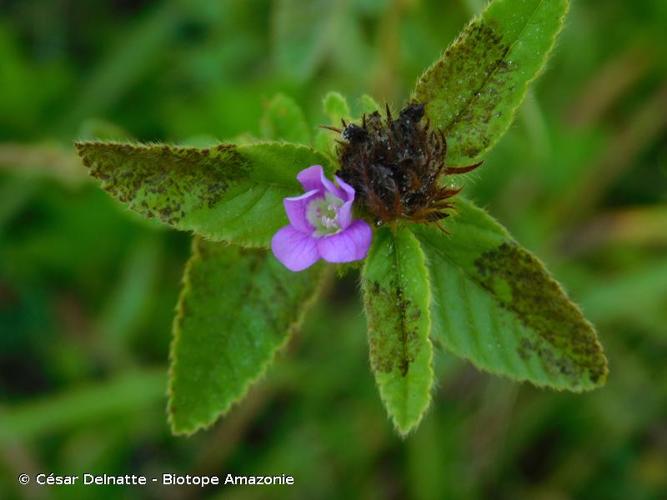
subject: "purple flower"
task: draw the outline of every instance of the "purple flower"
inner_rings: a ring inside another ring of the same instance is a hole
[[[272,239],[272,250],[277,259],[291,271],[300,271],[306,269],[321,258],[331,263],[341,263],[359,260],[366,257],[371,243],[372,233],[370,226],[363,220],[352,220],[352,207],[355,197],[355,189],[336,176],[336,185],[324,176],[323,168],[319,165],[315,165],[301,171],[296,177],[307,193],[300,196],[284,198],[284,205],[290,225],[281,228]]]

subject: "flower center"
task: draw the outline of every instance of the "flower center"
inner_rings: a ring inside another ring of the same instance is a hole
[[[336,234],[341,231],[338,219],[338,213],[344,202],[340,199],[330,193],[326,193],[324,197],[311,201],[307,208],[306,215],[307,219],[315,229],[314,236],[319,237]]]

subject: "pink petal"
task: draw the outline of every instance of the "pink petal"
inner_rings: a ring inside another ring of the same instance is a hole
[[[335,176],[335,180],[340,187],[340,191],[343,195],[342,198],[345,202],[338,211],[338,221],[341,228],[346,229],[350,224],[352,220],[352,207],[355,197],[355,189],[337,176]]]
[[[322,165],[314,165],[303,170],[297,174],[297,179],[301,184],[305,191],[310,191],[315,189],[330,192],[340,199],[346,201],[350,199],[354,199],[354,189],[336,176],[338,183],[344,188],[342,189],[337,186],[325,176]]]
[[[324,191],[325,187],[322,182],[324,175],[322,166],[318,165],[314,165],[303,170],[297,174],[297,179],[301,184],[305,191],[310,191],[315,189]]]
[[[335,180],[342,190],[344,194],[342,198],[345,201],[354,201],[355,197],[355,189],[339,177],[335,175]]]
[[[327,178],[322,171],[321,182],[326,191],[332,194],[341,200],[345,200],[345,193],[339,188],[331,181]]]
[[[351,224],[352,218],[352,206],[353,200],[349,200],[342,205],[338,211],[338,217],[337,215],[339,226],[340,228],[345,229]]]
[[[317,247],[316,240],[309,235],[299,231],[291,226],[286,226],[282,228],[273,236],[271,244],[273,253],[278,260],[290,270],[295,272],[303,270],[309,267],[316,262],[320,258]]]
[[[321,197],[319,190],[312,190],[300,196],[294,197],[288,197],[283,200],[285,210],[291,226],[302,232],[310,234],[316,229],[311,225],[306,216],[308,205],[314,198]]]
[[[357,220],[346,229],[340,233],[317,240],[317,246],[319,253],[323,259],[329,262],[336,263],[349,262],[365,258],[369,249],[372,237],[372,232],[370,227],[364,220]]]

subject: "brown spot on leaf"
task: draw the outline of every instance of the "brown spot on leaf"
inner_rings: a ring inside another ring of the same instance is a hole
[[[508,55],[511,45],[500,36],[500,31],[493,24],[480,19],[471,22],[455,42],[447,48],[443,56],[426,71],[417,84],[415,96],[419,101],[426,103],[427,115],[446,135],[450,144],[450,152],[454,157],[461,158],[474,159],[490,146],[490,135],[488,129],[495,120],[503,116],[498,109],[502,99],[507,93],[510,78],[518,69],[516,62],[508,60]]]
[[[422,316],[419,307],[406,297],[398,280],[389,280],[385,287],[375,280],[369,283],[365,299],[370,306],[368,306],[370,359],[373,370],[377,372],[387,373],[396,370],[403,376],[407,375],[410,365],[415,359],[421,347],[418,337],[418,327],[417,320]]]
[[[514,313],[525,326],[536,333],[536,337],[522,339],[519,348],[519,355],[526,360],[533,355],[538,356],[547,371],[562,375],[575,383],[586,375],[594,385],[607,375],[607,364],[593,327],[583,316],[580,310],[567,297],[559,285],[545,270],[543,265],[532,255],[514,243],[504,243],[495,249],[484,253],[475,261],[480,284],[494,294],[502,307]]]
[[[203,149],[162,145],[140,145],[109,142],[85,142],[76,144],[77,151],[92,175],[102,181],[102,187],[119,200],[127,204],[133,209],[149,217],[155,217],[168,224],[175,225],[189,212],[202,207],[211,208],[218,202],[233,183],[247,175],[248,167],[233,145],[222,144],[215,147]]]

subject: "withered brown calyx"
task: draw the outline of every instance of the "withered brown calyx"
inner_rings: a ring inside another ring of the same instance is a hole
[[[428,121],[424,119],[424,106],[420,103],[412,102],[402,109],[397,119],[393,118],[388,107],[384,118],[377,112],[364,115],[360,124],[343,124],[343,129],[332,129],[341,133],[337,151],[341,167],[337,175],[355,188],[357,199],[368,214],[374,217],[378,223],[386,223],[399,219],[406,219],[416,222],[437,222],[448,215],[447,210],[453,207],[451,199],[461,188],[449,186],[444,176],[470,172],[482,163],[459,167],[446,166],[447,142],[441,130],[431,130]]]

